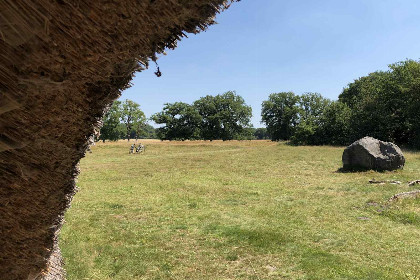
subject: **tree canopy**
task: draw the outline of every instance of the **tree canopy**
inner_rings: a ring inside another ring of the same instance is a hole
[[[246,104],[243,98],[232,91],[217,95],[209,95],[202,97],[190,104],[179,102],[165,104],[162,111],[153,115],[150,119],[160,126],[156,131],[152,126],[146,124],[146,119],[138,104],[130,100],[114,102],[104,117],[100,139],[108,139],[156,137],[163,140],[194,140],[198,139],[211,140],[253,139],[290,140],[291,144],[304,145],[347,145],[365,136],[369,136],[407,146],[420,148],[420,61],[407,60],[389,65],[388,71],[377,71],[355,80],[345,87],[336,101],[332,101],[317,93],[306,93],[299,95],[292,92],[283,92],[270,94],[267,100],[262,102],[261,118],[266,128],[254,129],[250,123],[252,115],[251,107]]]
[[[250,106],[246,105],[244,99],[233,91],[228,91],[226,93],[214,96],[208,95],[197,100],[192,105],[180,102],[172,103],[167,103],[161,112],[155,114],[150,118],[158,124],[163,126],[157,129],[157,134],[160,139],[165,140],[184,140],[189,139],[193,140],[198,139],[213,140],[218,139],[227,140],[247,138],[243,135],[252,135],[247,128],[251,127],[250,120],[252,116],[252,110]]]
[[[289,140],[292,135],[293,135],[295,128],[298,123],[299,113],[299,104],[300,98],[292,92],[282,92],[280,93],[274,93],[269,96],[268,100],[262,103],[262,114],[261,112],[262,122],[266,125],[268,133],[271,135],[272,140],[276,141],[281,140]]]
[[[291,140],[291,143],[299,144],[322,145],[326,144],[339,145],[346,145],[365,136],[371,136],[379,139],[413,147],[420,148],[420,61],[407,60],[389,65],[389,71],[377,71],[356,80],[344,88],[337,101],[333,102],[316,93],[309,93],[299,96],[291,92],[274,93],[269,96],[268,100],[262,103],[262,120],[266,125],[272,140]]]
[[[119,128],[120,121],[121,115],[121,102],[117,100],[113,102],[109,109],[105,114],[103,120],[103,125],[100,131],[100,135],[99,139],[103,141],[107,139],[113,141],[120,139],[120,136],[121,132]]]
[[[144,126],[146,119],[145,115],[140,109],[140,105],[137,103],[133,101],[127,99],[122,103],[121,112],[121,121],[125,124],[126,128],[126,135],[128,140],[130,140],[131,135],[130,133],[133,129],[135,132],[140,134],[142,126]]]
[[[348,105],[351,110],[351,118],[350,122],[351,138],[356,139],[367,135],[378,138],[382,140],[395,142],[399,144],[420,147],[420,62],[413,60],[407,60],[400,62],[391,64],[388,71],[384,72],[375,72],[356,80],[345,88],[339,97],[339,101]]]
[[[137,138],[142,138],[149,134],[150,134],[150,125],[147,127],[145,114],[140,110],[140,105],[133,101],[127,99],[123,102],[117,100],[113,102],[109,109],[105,114],[103,120],[103,125],[100,131],[100,140],[108,140],[115,141],[119,139],[125,138],[129,139],[134,137]],[[149,132],[145,132],[147,128]]]
[[[202,119],[198,112],[196,111],[194,107],[186,103],[180,102],[174,103],[166,103],[162,111],[153,115],[151,118],[155,123],[160,124],[164,124],[164,126],[157,129],[157,138],[164,140],[177,140],[198,139],[200,138],[199,127]]]

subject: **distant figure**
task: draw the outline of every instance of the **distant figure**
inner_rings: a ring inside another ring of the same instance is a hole
[[[136,145],[134,144],[132,145],[131,145],[130,149],[129,154],[133,154],[134,152],[135,147],[136,149]],[[137,149],[136,150],[137,152]]]
[[[140,153],[145,151],[145,146],[142,144],[140,142],[136,149],[136,153]]]

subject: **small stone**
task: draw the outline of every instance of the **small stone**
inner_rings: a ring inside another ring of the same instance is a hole
[[[267,265],[265,268],[267,269],[269,273],[273,273],[276,269],[277,268],[270,265]]]

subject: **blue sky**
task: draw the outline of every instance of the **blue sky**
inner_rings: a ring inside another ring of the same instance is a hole
[[[387,65],[407,58],[420,59],[420,2],[415,0],[243,0],[216,17],[218,24],[210,27],[208,31],[183,39],[175,50],[168,51],[166,56],[160,56],[158,63],[163,74],[159,79],[154,74],[155,68],[154,64],[147,70],[137,74],[130,89],[124,91],[120,99],[130,99],[140,104],[147,117],[162,110],[164,103],[180,101],[190,103],[199,98],[209,94],[214,95],[233,90],[243,97],[248,105],[252,106],[253,114],[252,122],[255,127],[263,127],[260,121],[261,103],[273,92],[292,91],[299,94],[307,92],[318,92],[331,99],[336,99],[346,85],[355,79],[377,70],[387,70]]]

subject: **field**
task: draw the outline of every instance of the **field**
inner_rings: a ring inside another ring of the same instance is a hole
[[[60,241],[69,279],[198,279],[409,279],[420,279],[420,199],[410,198],[389,203],[388,199],[397,193],[413,190],[420,186],[407,187],[406,181],[420,179],[420,153],[404,151],[407,161],[404,170],[393,172],[374,172],[340,173],[342,147],[296,147],[268,141],[190,142],[163,142],[152,140],[142,140],[147,149],[144,154],[128,155],[130,143],[123,141],[112,143],[98,143],[81,162],[81,172],[78,183],[79,189],[67,214]],[[369,179],[400,180],[404,184],[369,184]]]

